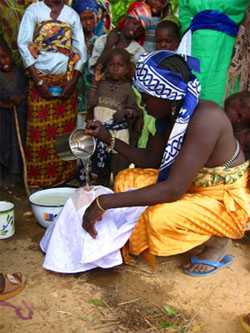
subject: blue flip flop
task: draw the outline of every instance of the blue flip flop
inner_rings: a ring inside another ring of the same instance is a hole
[[[191,257],[191,263],[194,265],[200,264],[210,266],[213,268],[210,270],[205,272],[201,272],[193,271],[191,272],[187,269],[183,268],[183,272],[188,275],[195,277],[205,276],[210,275],[217,272],[218,270],[231,264],[234,258],[232,257],[234,256],[226,255],[219,261],[213,261],[204,259],[200,259],[196,257]]]

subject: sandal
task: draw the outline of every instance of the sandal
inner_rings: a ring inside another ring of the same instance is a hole
[[[205,259],[200,259],[197,257],[191,257],[191,264],[194,265],[200,265],[198,264],[205,265],[211,267],[211,269],[205,272],[195,271],[190,271],[189,269],[183,268],[184,273],[191,276],[196,277],[206,276],[212,274],[216,273],[218,270],[231,264],[233,260],[233,257],[228,255],[227,255],[222,258],[222,259],[218,261],[214,261]]]
[[[24,288],[26,283],[26,280],[22,273],[18,272],[19,273],[7,274],[2,274],[4,282],[4,288],[0,293],[0,301],[4,301],[19,294]]]

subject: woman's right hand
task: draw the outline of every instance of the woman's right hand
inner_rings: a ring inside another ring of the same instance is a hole
[[[88,120],[87,123],[85,130],[85,134],[88,135],[92,136],[107,144],[110,144],[112,139],[111,135],[107,129],[106,131],[106,129],[101,122],[93,120]]]

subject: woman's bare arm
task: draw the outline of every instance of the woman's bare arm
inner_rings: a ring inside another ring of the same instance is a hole
[[[134,206],[149,206],[162,203],[171,202],[178,200],[187,192],[196,176],[201,168],[204,167],[213,151],[219,138],[220,138],[222,125],[220,121],[220,117],[215,116],[212,114],[208,115],[205,111],[204,115],[200,115],[191,124],[186,137],[181,152],[172,166],[168,179],[166,181],[137,190],[121,193],[117,193],[109,195],[104,195],[100,197],[100,202],[104,209]]]
[[[167,141],[168,134],[167,132],[162,135],[155,135],[154,137],[150,137],[147,147],[147,149],[143,149],[132,147],[126,143],[118,139],[115,140],[115,150],[128,159],[129,163],[134,163],[137,167],[146,168],[158,168],[161,160],[161,157],[163,153],[166,141]],[[102,141],[110,145],[112,138],[110,133],[104,128],[100,122],[96,121],[89,121],[84,133],[93,136]]]

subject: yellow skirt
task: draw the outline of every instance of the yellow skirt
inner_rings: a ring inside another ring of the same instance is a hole
[[[223,178],[222,174],[226,169],[222,167],[210,169],[204,169],[206,173],[203,178],[207,178],[207,170],[213,170],[218,175],[212,179],[228,180],[225,183],[220,183],[216,185],[207,187],[203,186],[198,187],[194,185],[192,189],[178,201],[149,207],[146,210],[141,216],[129,240],[129,253],[138,255],[147,250],[150,254],[160,256],[168,256],[183,253],[205,242],[212,236],[223,237],[234,239],[239,239],[243,237],[248,219],[249,213],[249,206],[247,186],[247,178],[248,162],[241,165],[230,169],[230,174]],[[122,192],[132,189],[144,187],[155,183],[158,175],[158,170],[150,169],[127,169],[118,174],[115,183],[115,192]],[[201,178],[199,173],[199,185],[201,182]]]

